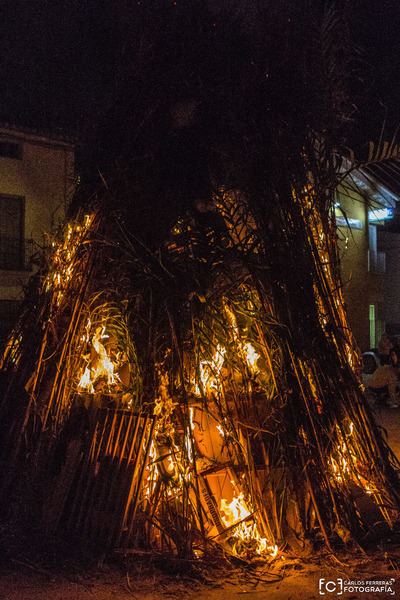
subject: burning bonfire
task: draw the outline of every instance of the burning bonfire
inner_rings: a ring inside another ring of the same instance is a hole
[[[1,406],[9,437],[2,444],[9,467],[2,486],[12,493],[27,472],[41,484],[43,500],[42,520],[49,531],[64,531],[108,548],[173,552],[180,556],[199,557],[219,546],[225,553],[247,559],[256,556],[273,561],[288,551],[304,552],[310,539],[314,548],[325,546],[331,551],[356,539],[360,544],[370,528],[360,499],[368,498],[389,528],[395,527],[399,502],[397,464],[374,422],[364,401],[357,373],[359,360],[346,320],[338,277],[334,214],[321,208],[314,189],[294,190],[290,202],[265,224],[258,210],[236,192],[222,191],[205,210],[178,218],[163,244],[153,252],[125,230],[120,214],[107,215],[103,204],[96,205],[90,214],[79,213],[53,243],[37,295],[28,297],[26,308],[5,350],[1,366],[9,381]],[[287,272],[294,256],[306,253],[308,271]]]

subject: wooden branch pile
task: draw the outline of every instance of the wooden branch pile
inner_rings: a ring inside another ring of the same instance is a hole
[[[334,225],[331,213],[320,204],[316,188],[303,186],[276,202],[268,216],[261,200],[226,190],[215,196],[206,214],[181,216],[163,245],[154,251],[125,230],[118,212],[104,220],[107,193],[87,217],[81,212],[54,243],[39,291],[25,311],[5,351],[1,367],[9,380],[0,406],[8,431],[1,451],[6,474],[2,482],[3,493],[13,493],[26,475],[40,484],[44,500],[42,518],[48,532],[63,531],[105,548],[168,551],[183,557],[199,556],[217,547],[242,558],[261,556],[271,561],[289,549],[300,554],[309,550],[307,539],[332,551],[355,540],[362,544],[369,531],[371,513],[393,529],[398,519],[399,490],[396,460],[386,445],[363,398],[357,373],[358,357],[345,317],[339,279]]]

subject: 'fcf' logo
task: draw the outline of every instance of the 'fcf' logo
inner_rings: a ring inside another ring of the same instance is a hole
[[[336,595],[343,595],[343,579],[337,579],[336,581],[328,580],[328,581],[323,578],[319,579],[319,580],[319,594],[324,595],[328,593],[336,593]]]

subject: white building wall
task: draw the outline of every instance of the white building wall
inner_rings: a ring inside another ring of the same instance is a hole
[[[380,248],[386,252],[386,275],[384,283],[384,299],[382,307],[383,316],[386,326],[390,330],[397,330],[400,335],[400,233],[396,233],[381,231],[378,235],[378,243]]]
[[[24,240],[33,240],[33,244],[26,245],[30,252],[43,247],[45,234],[50,233],[64,220],[67,208],[72,196],[74,187],[74,147],[70,142],[29,131],[0,126],[0,197],[16,196],[24,198]],[[1,302],[5,308],[10,302],[22,299],[22,290],[32,273],[32,269],[22,268],[15,270],[4,268],[4,262],[0,267],[0,322],[2,318],[1,311]],[[14,158],[1,155],[5,143],[18,144],[20,148],[20,156]],[[7,217],[0,214],[0,220]]]

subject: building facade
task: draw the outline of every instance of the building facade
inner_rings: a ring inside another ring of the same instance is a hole
[[[342,186],[338,189],[335,210],[338,231],[343,291],[350,323],[357,342],[362,351],[376,347],[384,331],[392,333],[394,323],[399,323],[400,334],[400,256],[400,234],[399,213],[397,206],[400,196],[400,162],[395,158],[384,162],[378,167],[374,166],[355,171],[345,179]],[[399,182],[399,195],[394,184],[396,177]]]
[[[16,316],[23,294],[23,289],[34,269],[35,257],[45,244],[45,234],[51,232],[65,217],[66,211],[74,190],[74,147],[72,141],[58,136],[9,126],[0,126],[0,346],[4,341],[5,337]]]

